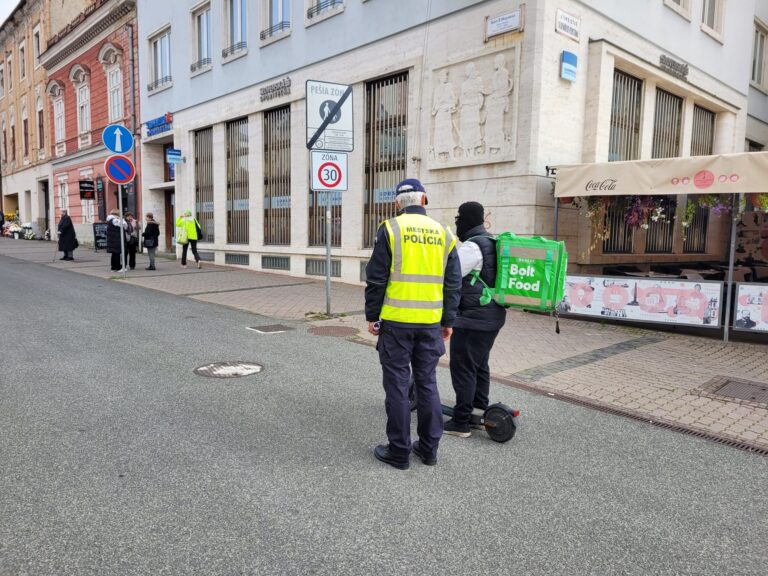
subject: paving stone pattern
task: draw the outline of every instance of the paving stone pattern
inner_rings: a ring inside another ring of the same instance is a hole
[[[495,377],[521,383],[545,392],[561,394],[632,414],[768,449],[768,405],[741,402],[707,392],[707,385],[716,377],[732,377],[768,384],[768,346],[736,342],[725,346],[718,340],[565,318],[560,320],[561,333],[556,335],[554,321],[547,316],[510,310],[506,326],[499,335],[491,355],[490,368]],[[146,255],[137,256],[137,270],[128,272],[124,281],[121,273],[109,272],[109,254],[77,250],[74,262],[53,261],[53,243],[0,239],[0,254],[116,281],[120,281],[256,313],[280,320],[304,320],[325,312],[325,289],[323,281],[205,264],[201,271],[192,266],[182,270],[176,261],[159,258],[157,272],[146,272]],[[347,316],[311,323],[321,326],[343,326],[358,329],[358,334],[351,338],[371,343],[376,339],[367,333],[363,310],[363,287],[334,283],[332,291],[332,312]]]

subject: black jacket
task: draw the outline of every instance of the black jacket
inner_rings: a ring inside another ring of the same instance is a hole
[[[385,226],[381,224],[379,228],[371,257],[366,267],[365,313],[367,321],[374,322],[379,320],[388,281],[392,256]],[[444,277],[442,318],[440,325],[446,327],[453,327],[458,307],[461,283],[461,271],[455,247],[449,254]],[[413,206],[405,209],[405,213],[426,215],[426,210],[419,206]],[[432,327],[432,325],[409,324],[393,322],[387,322],[391,325],[410,328],[427,327]]]
[[[497,331],[504,325],[506,318],[506,309],[492,301],[485,305],[480,305],[480,299],[484,285],[478,280],[473,286],[471,282],[474,276],[470,273],[463,278],[458,316],[454,327],[485,332]],[[465,233],[463,242],[473,242],[479,247],[483,258],[483,263],[480,272],[481,279],[491,288],[495,287],[497,263],[496,243],[482,224]]]
[[[144,230],[143,235],[144,239],[154,239],[156,248],[158,244],[158,240],[160,233],[159,225],[153,221],[152,222],[148,222]]]
[[[74,251],[77,247],[76,242],[76,233],[70,217],[67,215],[62,217],[58,225],[58,247],[59,251],[68,252]]]
[[[107,253],[121,253],[121,219],[115,216],[111,215],[107,217]]]

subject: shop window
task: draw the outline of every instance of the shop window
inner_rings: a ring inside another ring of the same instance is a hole
[[[214,239],[214,203],[213,180],[213,145],[212,141],[213,131],[210,127],[194,132],[195,152],[195,208],[196,216],[203,230],[205,237],[203,241],[211,243]],[[183,213],[185,207],[179,207],[178,213]]]
[[[226,124],[227,181],[227,243],[232,244],[249,244],[249,182],[248,159],[249,146],[248,135],[248,122],[247,117],[233,121]]]
[[[407,157],[408,72],[398,74],[366,83],[365,92],[365,172],[363,241],[365,247],[372,247],[375,239],[378,226],[382,221],[395,216],[394,187],[406,177]]]
[[[290,106],[285,106],[265,112],[263,117],[264,151],[264,245],[291,245],[291,163]]]
[[[643,81],[618,70],[614,70],[614,77],[609,144],[609,161],[619,161],[639,159],[640,155],[640,135],[643,85]]]
[[[634,250],[634,231],[626,222],[626,208],[624,202],[620,202],[617,197],[617,202],[611,203],[607,208],[605,216],[605,228],[608,235],[603,242],[603,254],[631,254]]]

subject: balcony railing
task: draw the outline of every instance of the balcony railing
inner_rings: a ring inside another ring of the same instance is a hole
[[[225,58],[247,48],[247,42],[241,41],[225,48],[222,51],[222,57]]]
[[[310,19],[314,17],[322,12],[326,10],[334,7],[338,5],[342,5],[344,0],[323,0],[318,2],[311,7],[307,10],[307,18]]]
[[[281,21],[260,33],[260,39],[264,40],[282,31],[290,29],[291,21]]]
[[[158,79],[148,84],[147,87],[148,92],[151,92],[163,86],[172,82],[172,76],[168,75]]]
[[[195,72],[212,64],[212,59],[209,57],[203,58],[190,65],[190,71]]]

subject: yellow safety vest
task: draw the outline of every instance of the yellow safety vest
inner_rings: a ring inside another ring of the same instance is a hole
[[[389,280],[386,289],[384,303],[380,315],[381,319],[404,323],[421,324],[435,324],[441,322],[443,303],[443,284],[448,257],[456,242],[452,234],[438,222],[424,215],[407,213],[384,222],[387,231],[392,257]]]

